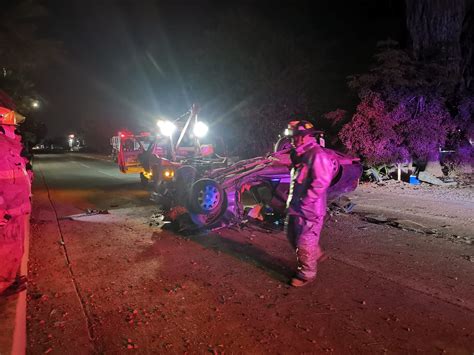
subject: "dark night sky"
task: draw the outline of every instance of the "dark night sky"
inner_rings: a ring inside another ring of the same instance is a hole
[[[44,0],[50,15],[43,29],[47,35],[62,42],[66,54],[65,58],[42,73],[39,89],[47,103],[39,115],[47,124],[51,136],[78,130],[85,118],[107,123],[111,132],[126,126],[133,128],[150,124],[158,114],[174,115],[185,112],[193,99],[186,84],[187,74],[186,59],[199,44],[206,31],[213,31],[221,14],[244,9],[265,19],[265,26],[274,26],[283,29],[293,36],[306,38],[305,49],[309,54],[321,57],[322,66],[321,75],[313,79],[319,83],[322,101],[327,102],[320,110],[325,112],[347,104],[346,75],[367,70],[377,41],[392,38],[401,39],[403,32],[403,10],[400,1],[232,1],[152,1],[148,0],[124,1],[80,1]]]

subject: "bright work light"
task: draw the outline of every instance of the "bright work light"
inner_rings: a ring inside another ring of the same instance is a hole
[[[193,129],[193,132],[196,137],[200,138],[204,137],[207,133],[208,131],[208,127],[205,123],[197,121]]]
[[[157,122],[157,124],[160,130],[161,134],[165,135],[166,136],[172,136],[176,129],[176,126],[170,121],[163,121],[161,120]]]

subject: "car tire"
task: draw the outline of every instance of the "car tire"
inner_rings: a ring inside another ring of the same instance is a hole
[[[227,207],[223,207],[219,213],[208,215],[190,212],[189,215],[193,223],[199,228],[211,229],[214,228],[221,226],[221,220],[224,215],[226,208]]]
[[[222,209],[226,197],[222,188],[214,179],[201,179],[193,183],[190,190],[188,202],[188,211],[201,214],[214,214]]]

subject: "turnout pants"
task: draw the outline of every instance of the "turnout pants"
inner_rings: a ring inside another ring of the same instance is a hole
[[[322,253],[319,243],[320,234],[324,221],[324,216],[318,216],[311,220],[307,220],[299,216],[289,215],[287,222],[287,236],[290,243],[296,253],[298,265],[297,277],[303,280],[310,280],[316,278],[317,268],[317,262]]]

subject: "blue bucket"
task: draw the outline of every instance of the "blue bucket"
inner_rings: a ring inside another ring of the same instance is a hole
[[[419,185],[420,183],[420,182],[415,175],[410,175],[409,179],[409,183],[413,185]]]

